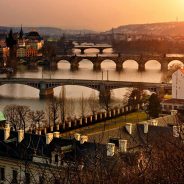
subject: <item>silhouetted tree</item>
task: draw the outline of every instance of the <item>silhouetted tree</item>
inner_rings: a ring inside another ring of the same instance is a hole
[[[150,97],[148,101],[147,112],[151,118],[155,118],[159,117],[159,113],[161,112],[161,108],[160,101],[157,95],[158,94],[153,93]]]

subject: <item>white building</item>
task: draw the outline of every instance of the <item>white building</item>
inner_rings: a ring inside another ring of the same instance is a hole
[[[177,71],[173,73],[172,78],[172,98],[175,99],[184,99],[184,69],[181,69],[177,70]]]

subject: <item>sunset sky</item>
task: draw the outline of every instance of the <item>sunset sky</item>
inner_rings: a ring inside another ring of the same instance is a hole
[[[179,21],[184,21],[184,0],[30,0],[0,0],[0,25],[17,26],[21,24],[28,26],[53,26],[63,28],[82,29],[82,28],[95,30],[100,31],[111,29],[113,27],[117,27],[121,25],[139,23],[165,22],[166,21],[176,21],[177,17]]]

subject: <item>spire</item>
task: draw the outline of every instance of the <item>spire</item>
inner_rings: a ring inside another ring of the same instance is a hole
[[[19,39],[22,39],[24,34],[23,32],[22,25],[21,23],[21,29],[19,33]]]
[[[15,44],[16,46],[16,42],[17,43],[15,39],[14,40],[13,32],[12,28],[11,28],[9,33],[6,39],[6,43],[7,47],[8,47],[12,48]]]

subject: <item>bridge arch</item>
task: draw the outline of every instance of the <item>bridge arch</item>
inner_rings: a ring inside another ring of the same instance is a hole
[[[168,63],[168,68],[172,67],[172,65],[177,64],[177,65],[181,65],[181,67],[184,66],[184,60],[170,60]]]
[[[95,93],[97,97],[98,95],[99,97],[99,92],[98,90],[87,86],[77,85],[62,85],[54,88],[54,92],[55,96],[59,97],[60,94],[62,90],[62,86],[66,87],[65,88],[66,93],[66,97],[73,98],[79,98],[83,95],[84,98],[89,98],[92,93]]]
[[[147,60],[145,63],[145,70],[153,69],[156,70],[160,70],[161,68],[161,62],[158,60]]]
[[[94,47],[95,48],[92,47],[90,48],[85,48],[84,51],[85,54],[90,53],[99,53],[99,49]]]
[[[103,60],[102,60],[101,64],[101,68],[107,70],[113,70],[111,69],[115,70],[116,66],[116,62],[112,59],[105,59]]]
[[[113,49],[111,48],[104,48],[103,51],[104,54],[110,54],[108,53],[112,54],[113,53]]]
[[[92,69],[94,64],[92,60],[88,59],[81,59],[79,62],[79,67],[84,69],[88,68]]]
[[[70,69],[71,66],[69,65],[71,65],[69,61],[67,60],[59,60],[57,63],[57,68],[60,69]]]
[[[77,48],[73,48],[73,53],[76,54],[80,54],[81,52],[81,50]]]
[[[23,98],[21,97],[29,98],[27,97],[31,98],[34,98],[39,96],[39,89],[36,87],[30,85],[15,83],[17,84],[11,83],[7,84],[0,84],[0,87],[1,95],[11,97],[20,97]]]
[[[123,68],[128,69],[138,69],[139,68],[139,64],[137,60],[131,59],[127,59],[123,61]]]

